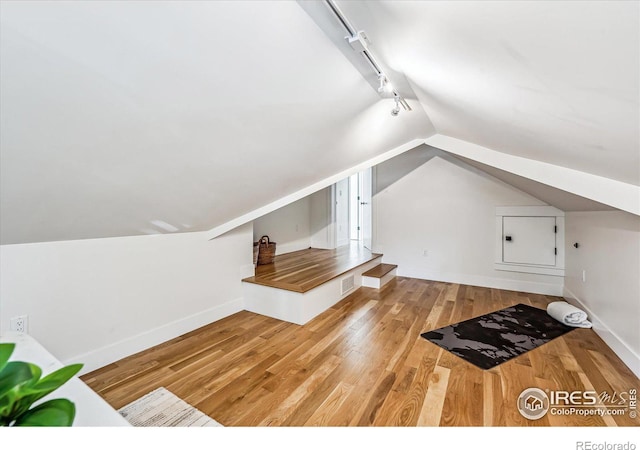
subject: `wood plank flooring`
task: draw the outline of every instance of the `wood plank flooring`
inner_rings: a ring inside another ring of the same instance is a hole
[[[554,390],[591,390],[613,392],[640,388],[640,382],[591,329],[577,329],[538,348],[488,371],[481,370],[420,337],[420,333],[519,303],[545,308],[555,297],[397,277],[381,290],[361,288],[304,326],[298,326],[244,311],[83,376],[83,380],[114,407],[118,409],[161,385],[226,426],[635,426],[640,422],[628,416],[546,416],[536,421],[529,421],[521,416],[516,407],[516,399],[524,388],[535,387]]]
[[[256,267],[255,276],[243,279],[242,281],[297,292],[304,293],[321,285],[353,269],[382,256],[371,252],[367,249],[354,243],[332,250],[312,248],[275,256],[273,264],[260,265]]]

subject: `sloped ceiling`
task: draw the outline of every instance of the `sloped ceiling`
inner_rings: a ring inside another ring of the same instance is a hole
[[[432,135],[434,130],[416,102],[415,114],[391,117],[389,99],[384,102],[296,2],[185,2],[75,2],[1,2],[1,116],[0,228],[2,244],[148,234],[175,231],[206,230],[411,140]]]
[[[209,230],[407,142],[439,133],[507,153],[640,186],[640,30],[639,2],[591,2],[337,1],[341,9],[373,40],[372,50],[410,90],[409,101],[415,111],[391,118],[389,100],[381,100],[334,38],[324,33],[299,3],[271,1],[7,2],[1,4],[0,119],[0,237],[3,244],[203,230]]]
[[[485,164],[480,163],[464,157],[457,156],[456,158],[470,166],[480,170],[545,202],[550,205],[567,212],[572,211],[601,211],[614,210],[615,208],[553,187]]]
[[[460,139],[495,150],[633,184],[640,185],[640,2],[632,1],[368,1],[337,1],[343,11],[372,37],[375,50],[389,66],[404,73],[438,133]]]
[[[377,166],[376,175],[376,194],[435,157],[439,157],[468,170],[495,178],[563,211],[607,211],[615,208],[532,180],[470,159],[458,156],[428,145],[421,145]]]

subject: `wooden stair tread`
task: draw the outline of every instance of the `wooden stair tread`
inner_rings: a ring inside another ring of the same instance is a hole
[[[375,278],[381,278],[399,266],[392,264],[386,264],[382,263],[363,273],[362,276],[365,276]]]

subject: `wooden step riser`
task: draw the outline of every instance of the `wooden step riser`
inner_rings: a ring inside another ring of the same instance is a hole
[[[391,281],[396,277],[396,269],[389,272],[381,278],[375,277],[371,277],[363,275],[362,280],[362,286],[374,288],[379,289]]]

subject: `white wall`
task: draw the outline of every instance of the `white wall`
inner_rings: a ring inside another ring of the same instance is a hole
[[[253,223],[253,230],[254,242],[264,235],[268,235],[272,241],[276,241],[276,254],[292,252],[310,247],[310,197],[305,197],[257,219]]]
[[[343,231],[340,245],[349,244],[348,221],[349,205],[348,192],[349,188],[348,177],[297,201],[285,206],[254,220],[253,225],[253,237],[256,242],[262,235],[268,235],[272,241],[276,242],[276,255],[287,253],[311,247],[327,249],[335,248],[337,241],[340,237],[337,223],[339,214],[343,216]],[[340,203],[338,196],[339,190],[343,190],[344,194]],[[332,209],[332,202],[336,202],[336,207]]]
[[[209,242],[206,232],[10,245],[0,246],[0,332],[8,329],[11,317],[24,314],[29,315],[29,333],[59,359],[67,363],[73,361],[85,363],[84,373],[133,353],[165,341],[242,309],[241,278],[252,274],[252,227],[245,225]]]
[[[412,171],[405,170],[395,162],[384,163],[376,168],[380,191],[374,196],[375,251],[383,253],[385,262],[398,264],[398,275],[418,278],[556,295],[562,295],[562,277],[499,271],[494,269],[495,247],[495,206],[519,206],[544,205],[544,203],[452,157],[443,158],[435,156]],[[396,177],[386,172],[399,170],[401,174]]]
[[[334,219],[331,206],[334,196],[334,186],[329,186],[310,195],[310,231],[311,247],[329,249],[335,248],[335,228]]]
[[[570,301],[575,301],[589,312],[595,330],[635,373],[640,377],[640,217],[620,211],[604,212],[572,212],[566,214],[566,258],[565,297]],[[576,242],[580,245],[577,249],[572,245]],[[586,276],[583,282],[583,270]]]

